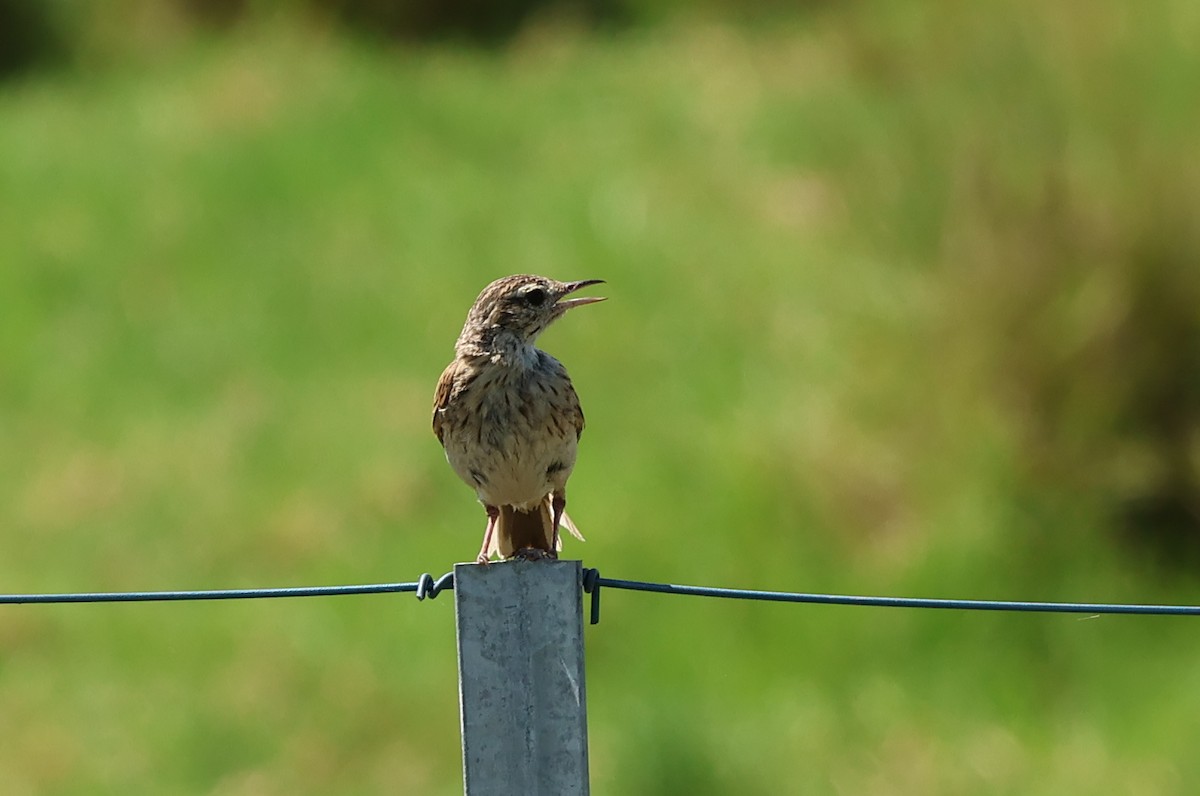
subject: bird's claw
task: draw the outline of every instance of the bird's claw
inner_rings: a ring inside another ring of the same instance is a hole
[[[557,553],[553,551],[549,551],[538,548],[531,547],[527,547],[516,551],[513,557],[514,560],[532,561],[547,560],[557,560]]]

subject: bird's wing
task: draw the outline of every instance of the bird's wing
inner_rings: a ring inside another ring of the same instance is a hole
[[[581,405],[577,394],[571,382],[567,378],[567,389],[570,406],[570,418],[576,432],[577,441],[580,438],[585,427],[585,419]]]
[[[456,358],[446,368],[441,375],[436,387],[434,399],[432,422],[432,428],[439,441],[443,441],[443,423],[445,410],[456,391],[456,387],[460,379],[460,375],[463,369],[463,363]]]
[[[540,355],[554,372],[554,381],[560,380],[564,386],[566,405],[563,419],[575,429],[577,441],[580,437],[585,427],[585,420],[578,396],[565,367],[557,360],[543,352],[538,351]],[[557,389],[552,388],[557,398]]]

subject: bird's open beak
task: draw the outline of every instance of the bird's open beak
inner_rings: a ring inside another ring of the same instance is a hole
[[[567,299],[565,297],[587,286],[604,283],[604,280],[594,279],[566,283],[554,308],[561,313],[571,308],[604,301],[606,297],[582,297]]]

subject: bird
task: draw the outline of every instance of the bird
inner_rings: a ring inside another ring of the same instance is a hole
[[[539,335],[571,309],[603,301],[603,297],[570,297],[583,288],[605,282],[598,279],[565,282],[530,274],[517,274],[494,280],[480,293],[470,309],[455,345],[455,357],[440,376],[435,392],[432,427],[453,470],[476,494],[488,517],[477,563],[486,565],[494,556],[527,560],[556,559],[560,547],[559,530],[561,525],[582,541],[582,536],[566,512],[566,484],[575,465],[578,442],[586,424],[580,401],[563,364],[534,345]]]

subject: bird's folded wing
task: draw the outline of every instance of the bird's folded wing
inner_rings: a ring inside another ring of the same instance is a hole
[[[432,428],[439,441],[443,441],[443,429],[444,411],[455,393],[457,384],[460,380],[460,376],[463,369],[463,363],[456,358],[446,368],[441,375],[436,387],[434,399],[432,422]]]

